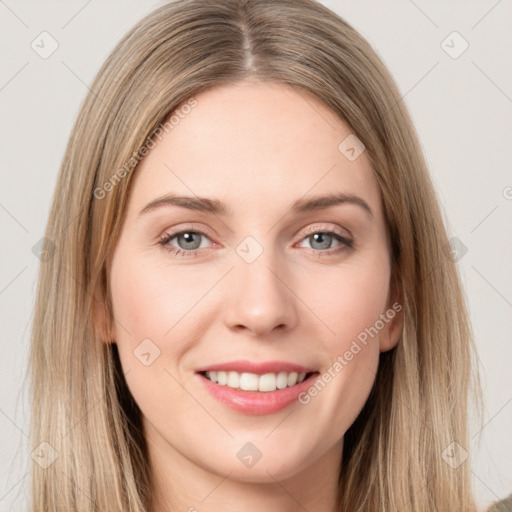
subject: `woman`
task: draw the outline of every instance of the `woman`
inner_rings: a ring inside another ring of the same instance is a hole
[[[136,25],[117,46],[99,72],[80,111],[66,151],[45,236],[59,250],[41,269],[30,359],[33,390],[32,438],[47,460],[33,468],[33,510],[175,511],[258,510],[377,511],[475,510],[467,454],[467,403],[470,389],[473,343],[464,299],[440,210],[415,131],[394,81],[371,47],[350,25],[322,5],[309,0],[221,1],[179,0],[160,7]]]

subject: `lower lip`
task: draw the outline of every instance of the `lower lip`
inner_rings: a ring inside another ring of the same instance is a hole
[[[315,373],[301,383],[288,387],[269,392],[247,391],[230,387],[226,385],[221,385],[212,382],[201,374],[197,374],[206,388],[212,395],[216,399],[228,407],[238,412],[255,415],[263,415],[275,413],[289,406],[296,401],[300,393],[305,392],[312,384],[319,374]]]

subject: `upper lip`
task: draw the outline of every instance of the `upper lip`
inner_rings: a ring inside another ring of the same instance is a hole
[[[196,369],[196,372],[227,371],[234,371],[240,373],[252,373],[262,375],[268,373],[290,372],[305,373],[315,372],[315,369],[307,367],[297,364],[285,361],[274,361],[258,362],[243,360],[237,360],[205,366]]]

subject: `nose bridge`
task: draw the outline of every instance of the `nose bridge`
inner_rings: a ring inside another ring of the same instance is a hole
[[[235,249],[236,255],[234,268],[231,277],[226,321],[232,326],[243,326],[250,330],[261,334],[272,331],[276,327],[283,325],[288,328],[296,321],[295,308],[292,295],[286,284],[288,274],[279,253],[270,246],[265,246],[253,237],[247,236]],[[265,240],[271,240],[271,235]]]

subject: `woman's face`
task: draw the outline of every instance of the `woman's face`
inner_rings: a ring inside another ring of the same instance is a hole
[[[144,158],[134,177],[123,227],[109,272],[115,321],[113,336],[117,344],[128,386],[143,415],[143,424],[153,463],[170,470],[194,467],[242,481],[267,482],[339,467],[343,436],[361,410],[374,383],[380,351],[389,350],[396,342],[402,326],[390,288],[390,261],[379,189],[364,149],[344,123],[318,99],[280,84],[247,83],[213,88],[196,96],[191,108],[182,109],[168,130]]]

